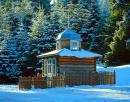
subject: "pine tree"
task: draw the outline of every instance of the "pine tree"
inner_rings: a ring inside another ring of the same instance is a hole
[[[45,14],[49,14],[50,12],[50,7],[51,9],[50,4],[50,0],[32,0],[33,10],[36,11],[40,10],[40,8],[41,6],[44,10]]]
[[[3,31],[2,34],[3,32],[3,36],[0,36],[3,38],[1,38],[0,53],[1,64],[0,67],[3,73],[2,76],[4,76],[3,79],[4,77],[9,79],[16,78],[21,74],[20,65],[19,61],[18,63],[19,57],[18,59],[19,53],[17,50],[16,44],[16,40],[14,36],[13,35],[13,34],[6,32]],[[8,82],[6,78],[5,82],[6,81]]]
[[[99,18],[100,16],[99,23],[99,31],[100,33],[98,37],[97,38],[102,40],[98,40],[100,41],[98,42],[100,47],[99,51],[103,53],[102,54],[106,53],[107,50],[108,52],[109,48],[108,46],[109,44],[112,40],[112,34],[115,29],[115,25],[114,20],[111,16],[110,18],[110,8],[109,4],[110,6],[109,0],[104,0],[106,1],[102,0],[100,0],[98,1],[99,11]]]
[[[106,52],[105,59],[104,57],[107,66],[110,65],[114,65],[126,63],[129,63],[130,59],[130,53],[126,46],[126,41],[129,37],[129,33],[127,31],[129,27],[129,17],[128,13],[130,9],[129,7],[130,3],[129,1],[125,0],[126,1],[119,0],[115,2],[113,0],[109,1],[111,2],[111,15],[114,19],[115,18],[117,26],[116,28],[118,28],[114,31],[114,35],[113,40],[110,44],[110,47],[111,51],[107,53]],[[113,56],[112,57],[112,58],[109,57]]]
[[[87,49],[89,48],[91,40],[89,40],[89,37],[91,37],[91,39],[94,39],[95,33],[93,33],[94,31],[95,23],[98,22],[94,20],[96,19],[93,19],[92,13],[86,9],[86,7],[82,5],[85,3],[82,3],[78,4],[68,4],[64,7],[65,6],[57,8],[56,9],[60,11],[59,14],[60,16],[61,14],[60,21],[64,29],[68,27],[68,15],[69,17],[69,27],[73,29],[78,33],[81,34],[82,39],[83,39],[82,43],[84,48]]]
[[[4,5],[3,8],[2,19],[1,28],[5,30],[6,31],[8,31],[7,35],[3,35],[6,36],[6,37],[7,38],[2,41],[6,43],[1,45],[1,46],[5,46],[3,50],[2,51],[2,57],[4,53],[6,57],[7,58],[0,58],[3,60],[9,60],[7,66],[5,66],[7,70],[4,70],[4,74],[8,77],[10,78],[14,78],[18,77],[21,73],[22,72],[18,72],[22,69],[21,68],[27,59],[29,53],[30,45],[30,37],[29,32],[30,34],[31,20],[33,12],[31,7],[31,2],[26,0],[21,1],[23,2],[9,2],[8,5],[11,5],[10,9],[6,9],[9,7],[6,5]],[[5,63],[5,62],[1,65],[3,66]],[[6,2],[5,4],[7,4]],[[14,72],[14,76],[13,74]]]
[[[40,9],[39,12],[36,13],[37,16],[36,17],[33,21],[32,30],[32,49],[31,47],[32,51],[30,52],[32,52],[31,56],[37,56],[39,54],[47,52],[52,50],[55,49],[56,44],[55,43],[56,34],[60,33],[62,28],[60,28],[60,24],[58,20],[59,20],[59,15],[55,12],[51,12],[51,14],[49,15],[45,15],[44,11],[42,10],[44,9]],[[39,60],[38,61],[36,64],[36,65],[33,66],[37,67],[35,66],[39,67],[37,69],[41,66],[41,62],[43,61]],[[35,63],[36,61],[38,59],[35,59]]]

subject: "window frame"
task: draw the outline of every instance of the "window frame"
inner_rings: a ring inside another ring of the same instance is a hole
[[[57,50],[61,49],[61,45],[60,41],[57,41],[56,44],[56,49],[59,49]]]
[[[80,48],[80,42],[76,40],[71,40],[70,43],[70,49],[73,50],[79,50]],[[75,42],[76,46],[74,48],[74,44]]]
[[[44,59],[44,75],[47,76],[49,75],[50,72],[53,76],[56,76],[57,69],[56,66],[57,62],[56,64],[56,58],[47,58],[49,59]]]

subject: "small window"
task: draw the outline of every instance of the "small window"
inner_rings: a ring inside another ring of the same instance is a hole
[[[57,42],[56,45],[56,49],[61,49],[61,47],[60,42]]]
[[[79,41],[71,41],[71,50],[79,50]]]

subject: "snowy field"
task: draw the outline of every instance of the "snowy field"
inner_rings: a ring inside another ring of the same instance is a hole
[[[0,85],[0,102],[130,102],[130,65],[121,66],[117,67],[111,67],[106,69],[99,65],[98,66],[98,71],[104,71],[102,70],[112,71],[116,70],[117,84],[115,85],[95,86],[79,86],[71,87],[59,88],[41,89],[33,89],[29,91],[19,91],[18,86],[16,85]]]

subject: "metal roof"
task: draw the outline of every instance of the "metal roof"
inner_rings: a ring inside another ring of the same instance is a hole
[[[56,40],[82,40],[79,34],[76,33],[76,32],[71,29],[66,29],[65,31],[59,34]]]
[[[52,56],[58,55],[59,56],[66,56],[71,57],[69,56],[80,58],[90,58],[101,57],[102,55],[88,51],[82,49],[79,51],[72,51],[68,49],[64,48],[65,49],[50,51],[52,52],[45,53],[37,56],[38,58],[42,58]]]

